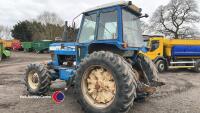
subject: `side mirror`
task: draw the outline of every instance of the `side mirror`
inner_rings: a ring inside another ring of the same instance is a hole
[[[144,18],[142,17],[148,18],[149,16],[150,15],[146,14],[139,17],[140,18]]]

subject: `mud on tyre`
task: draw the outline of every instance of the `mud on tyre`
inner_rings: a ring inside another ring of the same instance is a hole
[[[110,52],[100,51],[99,52],[95,52],[91,54],[82,61],[77,71],[77,75],[75,81],[76,98],[78,98],[78,101],[86,113],[123,113],[128,111],[132,105],[133,101],[136,97],[136,89],[137,85],[135,80],[132,74],[134,74],[131,70],[129,66],[126,65],[126,61],[124,59],[117,55]]]
[[[139,54],[136,60],[134,66],[133,64],[133,68],[135,68],[138,72],[140,76],[141,78],[142,76],[142,78],[141,82],[142,80],[145,84],[150,85],[155,85],[155,82],[159,81],[158,80],[158,71],[155,65],[151,60],[151,59],[144,55],[143,54]]]
[[[27,90],[30,94],[37,95],[43,95],[48,92],[50,85],[50,76],[47,70],[44,65],[40,64],[29,64],[27,67],[25,75],[25,84],[27,88]]]

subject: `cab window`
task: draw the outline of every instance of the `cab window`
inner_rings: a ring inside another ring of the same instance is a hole
[[[142,47],[144,43],[143,44],[142,32],[141,34],[140,18],[133,13],[129,11],[124,9],[125,10],[122,10],[123,27],[123,41],[127,43],[129,47]]]
[[[79,41],[80,43],[84,43],[91,42],[93,39],[94,41],[95,34],[96,24],[96,20],[97,14],[91,14],[93,15],[88,15],[84,17],[82,28],[80,34]]]
[[[103,40],[112,39],[116,39],[118,34],[117,33],[117,11],[111,11],[113,12],[100,13],[100,17],[99,24],[98,33],[97,40]]]
[[[153,40],[151,44],[151,50],[149,51],[154,51],[159,48],[159,41],[157,40]]]

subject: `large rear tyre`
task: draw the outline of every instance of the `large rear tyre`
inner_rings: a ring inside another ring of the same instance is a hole
[[[45,95],[45,93],[47,93],[49,89],[51,81],[50,78],[50,76],[47,70],[44,65],[38,64],[31,64],[27,66],[25,80],[25,84],[27,88],[27,90],[30,94],[37,95]]]
[[[159,59],[156,63],[156,66],[159,72],[161,73],[165,71],[166,71],[167,67],[165,66],[167,66],[165,62],[166,61],[160,60]]]
[[[81,62],[79,67],[77,71],[76,82],[75,81],[76,98],[78,98],[78,101],[86,113],[124,113],[128,111],[132,105],[133,101],[136,97],[136,88],[137,86],[135,78],[131,68],[127,65],[125,60],[119,56],[110,52],[100,51],[99,52],[95,52],[90,55],[87,57]]]
[[[195,72],[200,73],[200,60],[197,60],[194,70]]]

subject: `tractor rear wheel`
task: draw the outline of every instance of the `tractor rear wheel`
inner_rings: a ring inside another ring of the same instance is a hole
[[[131,68],[127,65],[125,60],[121,57],[117,55],[110,52],[100,51],[99,52],[95,52],[91,54],[82,61],[77,71],[77,75],[75,80],[76,98],[78,98],[78,101],[84,110],[88,113],[123,113],[128,111],[132,105],[133,101],[136,97],[136,89],[137,85]]]
[[[31,64],[27,66],[25,80],[25,84],[27,88],[27,90],[30,94],[37,95],[44,95],[49,90],[50,84],[51,83],[50,76],[47,70],[44,65],[38,64]]]

